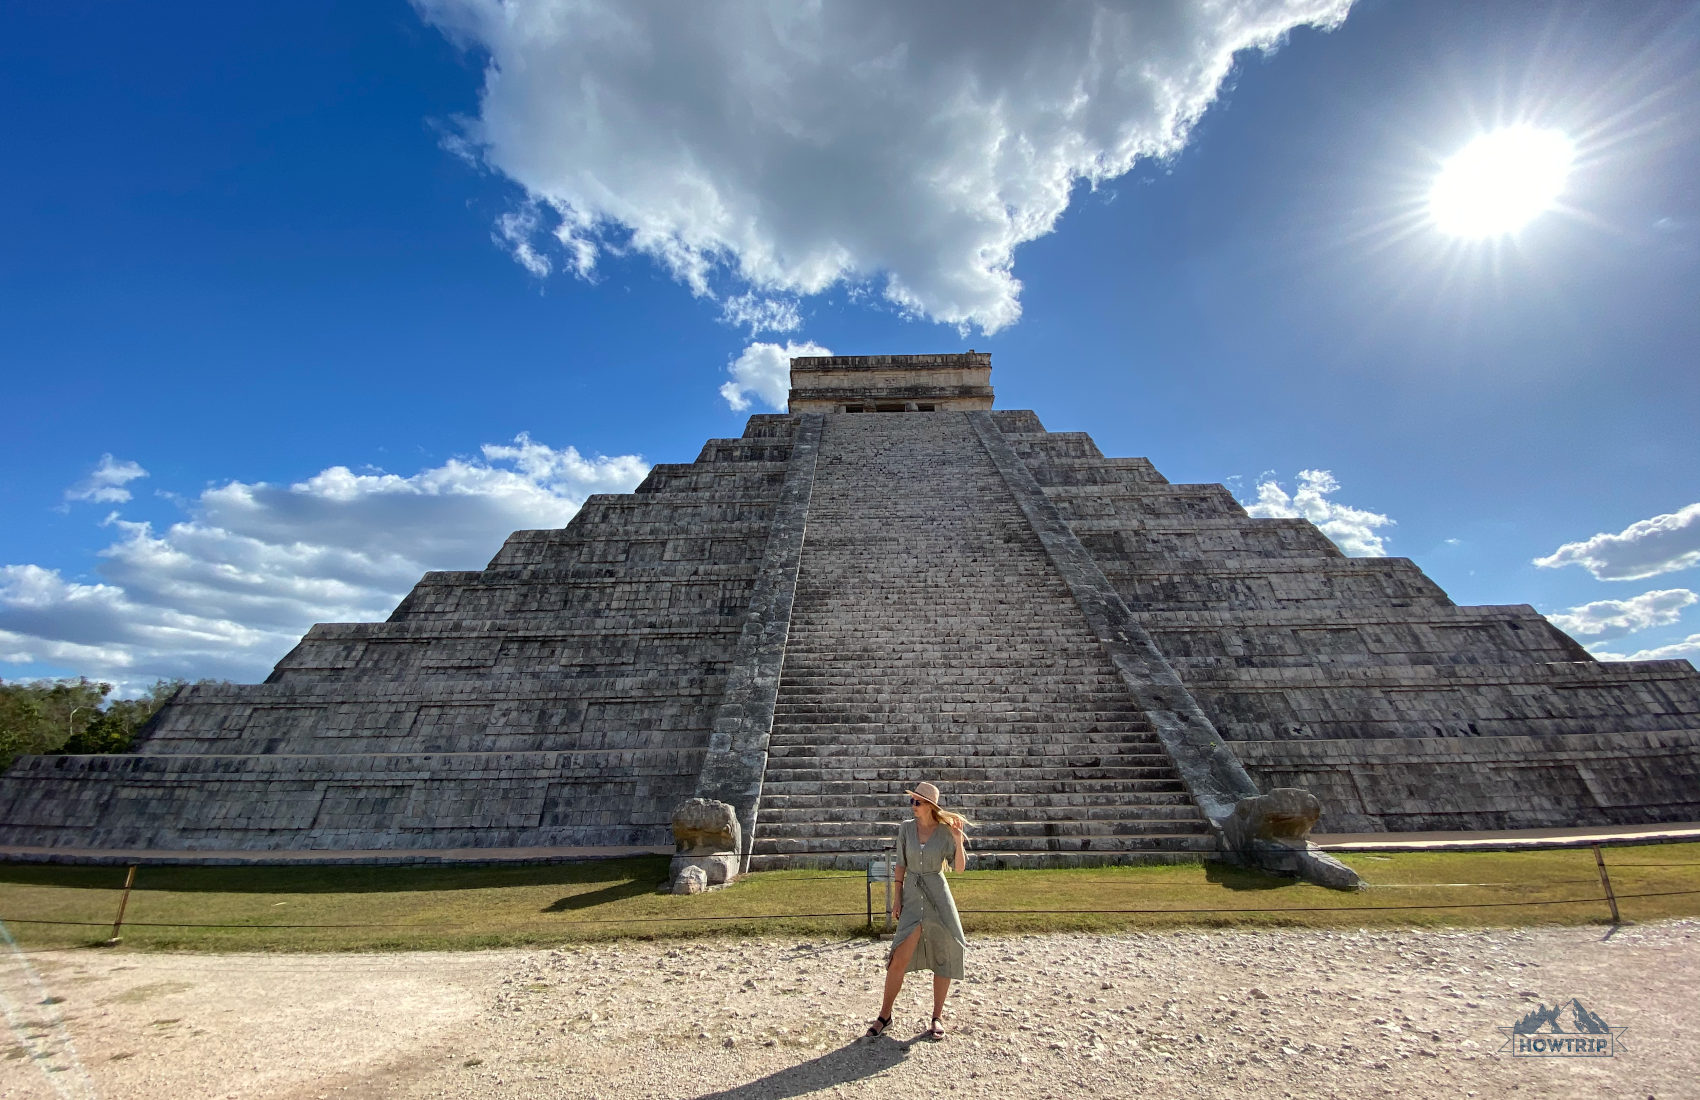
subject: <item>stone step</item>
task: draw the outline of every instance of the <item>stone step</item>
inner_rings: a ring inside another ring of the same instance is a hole
[[[1173,849],[1197,852],[1216,851],[1216,841],[1208,833],[1180,829],[1165,833],[1159,832],[1110,836],[1047,836],[986,838],[987,856],[992,852],[1107,852]],[[758,834],[751,851],[762,856],[847,853],[875,854],[892,849],[893,837],[889,835],[840,836],[808,838],[763,838]],[[971,839],[969,856],[972,864],[975,849]]]
[[[950,805],[978,821],[977,814],[1011,808],[1037,810],[1054,806],[1071,806],[1085,809],[1101,807],[1112,808],[1124,805],[1194,805],[1178,781],[1146,781],[1120,784],[1099,784],[1107,789],[1097,791],[1065,790],[1045,791],[1029,789],[1003,795],[979,790],[950,793],[945,797]],[[817,814],[828,808],[848,814],[876,813],[888,816],[909,814],[905,798],[892,792],[808,794],[775,788],[764,790],[761,809],[764,819],[769,813],[798,811]]]
[[[972,835],[1027,835],[1029,823],[1088,822],[1102,823],[1164,821],[1200,824],[1204,821],[1190,801],[1148,802],[1134,800],[1106,806],[1031,806],[979,807],[970,812],[966,806],[955,806],[970,817]],[[779,826],[809,828],[826,821],[836,822],[867,831],[894,833],[893,808],[888,801],[880,806],[834,808],[832,818],[825,817],[820,807],[763,809],[760,819],[760,830],[770,835],[798,835],[794,833],[769,832]]]
[[[1040,701],[1048,706],[1060,701],[1082,709],[1117,710],[1134,705],[1126,690],[1118,685],[1083,683],[1078,679],[1037,677],[1013,684],[1000,677],[992,680],[957,677],[948,680],[892,675],[878,679],[850,682],[840,674],[823,672],[816,675],[801,675],[780,687],[778,705],[821,706],[855,701],[909,703],[921,699],[941,706],[1001,702],[1013,705]]]
[[[831,612],[839,610],[943,610],[953,607],[973,607],[980,610],[1007,610],[1028,607],[1041,610],[1064,607],[1072,600],[1068,591],[1042,572],[1003,570],[981,573],[963,564],[918,576],[910,572],[884,577],[876,570],[856,569],[859,579],[878,578],[879,585],[868,584],[852,591],[842,587],[838,569],[821,569],[812,573],[800,573],[795,598],[809,601],[808,610]],[[863,548],[855,554],[845,554],[845,572],[864,562],[872,548]],[[1012,581],[1026,584],[1020,599],[1009,596]]]
[[[1201,817],[1183,814],[1165,815],[1167,807],[1155,807],[1149,815],[1095,820],[988,820],[969,830],[971,844],[981,839],[1001,847],[1012,842],[1049,838],[1119,838],[1192,832],[1205,828]],[[820,820],[770,821],[763,817],[757,824],[758,837],[772,845],[787,839],[822,840],[834,838],[881,836],[892,839],[897,833],[897,823],[857,820]]]
[[[1141,746],[1154,753],[1162,750],[1155,734],[1148,730],[1116,731],[1005,733],[990,735],[973,728],[937,727],[927,736],[931,744],[938,749],[977,749],[996,744],[1012,748],[1039,745],[1081,744],[1119,746]],[[922,744],[920,737],[909,735],[900,729],[862,733],[852,739],[839,732],[799,732],[793,727],[782,731],[776,730],[770,739],[770,746],[784,745],[797,750],[850,745],[856,749],[875,746],[912,746]]]
[[[971,662],[889,662],[885,667],[856,670],[854,675],[830,660],[796,659],[785,663],[781,691],[820,687],[877,692],[896,681],[906,686],[935,688],[941,693],[954,689],[975,689],[975,694],[984,694],[987,688],[1010,694],[1036,690],[1053,691],[1065,687],[1077,693],[1128,697],[1121,680],[1092,667],[1057,669],[1041,663],[1031,666],[1019,659],[1001,655]]]
[[[839,672],[881,676],[906,673],[916,679],[924,674],[980,678],[977,682],[1005,682],[1037,677],[1069,678],[1078,681],[1098,681],[1106,686],[1117,681],[1104,676],[1097,652],[1082,646],[1079,653],[1041,652],[1036,649],[984,649],[970,652],[944,653],[926,639],[898,641],[890,638],[890,651],[860,655],[852,653],[810,652],[793,647],[786,652],[786,668],[794,675],[817,676]]]
[[[1138,708],[1115,709],[1105,706],[1089,710],[1071,710],[1069,695],[1061,694],[1053,697],[1012,701],[996,696],[980,699],[962,699],[929,705],[919,696],[890,695],[874,699],[796,703],[775,714],[775,725],[802,728],[820,724],[884,724],[905,725],[935,723],[954,726],[982,724],[998,727],[1044,725],[1083,731],[1124,726],[1141,730],[1149,728],[1147,718]]]
[[[964,621],[846,613],[836,638],[788,636],[789,652],[832,660],[843,650],[864,647],[877,655],[884,655],[889,647],[914,650],[919,647],[934,649],[952,644],[957,645],[956,653],[981,656],[1025,652],[1042,659],[1083,659],[1094,652],[1095,637],[1063,628],[1020,635],[1005,632],[1001,622],[989,616]],[[961,643],[963,630],[987,630],[987,636]],[[1023,625],[1031,625],[1031,618],[1023,615]],[[939,649],[940,656],[949,656],[951,651]]]
[[[934,636],[900,636],[894,631],[882,631],[884,637],[867,644],[879,647],[874,653],[839,652],[838,647],[816,650],[791,644],[786,653],[786,663],[793,671],[817,674],[839,668],[851,668],[861,671],[914,668],[932,672],[970,674],[977,672],[1065,675],[1092,678],[1107,675],[1099,660],[1103,647],[1094,639],[1042,640],[1004,646],[989,645],[958,652],[944,652]],[[940,635],[953,635],[965,630],[996,629],[981,623],[943,628]],[[866,640],[858,635],[857,646]]]
[[[839,722],[855,713],[865,717],[859,721],[885,721],[889,719],[922,719],[947,723],[980,719],[1002,723],[1031,723],[1035,721],[1057,721],[1057,716],[1066,716],[1067,725],[1077,730],[1095,723],[1144,723],[1144,714],[1131,704],[1114,707],[1114,700],[1100,700],[1090,709],[1067,706],[1079,697],[1070,691],[1048,696],[1038,694],[1016,697],[1000,694],[970,695],[945,699],[901,692],[888,692],[869,699],[832,699],[826,695],[788,699],[775,706],[774,723],[808,724],[821,718]]]
[[[754,841],[759,859],[776,866],[856,860],[858,848],[885,849],[906,809],[895,792],[926,777],[943,785],[948,800],[983,821],[972,843],[997,850],[1005,865],[1038,865],[1051,860],[1170,857],[1210,844],[1206,829],[1165,752],[1045,552],[966,417],[868,419],[830,417],[823,433]],[[886,491],[870,497],[870,479]]]
[[[897,723],[932,722],[957,724],[979,722],[1007,725],[1056,724],[1062,727],[1087,730],[1099,723],[1143,725],[1146,720],[1142,712],[1133,706],[1123,709],[1104,704],[1091,708],[1073,709],[1074,696],[1067,692],[1024,698],[991,695],[929,702],[924,694],[898,691],[870,697],[836,700],[825,694],[779,704],[789,709],[776,710],[775,723],[795,725],[892,722]]]
[[[811,744],[831,735],[842,735],[848,739],[890,743],[913,743],[917,738],[935,736],[960,744],[990,744],[1004,738],[1015,738],[1022,742],[1047,743],[1075,740],[1094,743],[1124,737],[1153,744],[1154,729],[1138,714],[1087,719],[1071,715],[1062,720],[1047,714],[965,711],[934,715],[817,715],[808,720],[788,720],[774,724],[773,737],[796,738]]]
[[[787,660],[831,664],[842,661],[860,664],[897,664],[909,660],[926,660],[949,666],[971,660],[992,662],[1031,658],[1045,666],[1096,666],[1100,643],[1093,637],[1060,632],[1023,638],[991,637],[970,643],[952,644],[966,631],[998,632],[999,624],[981,619],[965,623],[880,623],[871,619],[846,625],[838,640],[820,641],[790,637],[787,643]]]
[[[1025,779],[1019,782],[998,781],[960,788],[952,786],[945,793],[946,801],[974,805],[973,799],[983,799],[995,805],[1001,800],[1055,796],[1080,797],[1103,795],[1143,797],[1150,792],[1184,792],[1184,786],[1177,776],[1171,772],[1148,777],[1107,779],[1076,776],[1072,773],[1048,779]],[[865,780],[841,778],[805,781],[789,780],[767,782],[763,789],[763,806],[768,798],[820,798],[818,805],[860,805],[866,798],[900,803],[903,790],[913,786],[913,778],[906,775],[902,779],[882,784]]]
[[[919,781],[922,776],[957,789],[968,787],[1008,794],[1028,788],[1024,785],[1061,781],[1105,780],[1109,781],[1160,780],[1176,776],[1168,757],[1128,757],[1101,764],[1077,763],[1068,766],[1036,764],[1021,758],[980,758],[969,767],[959,758],[910,758],[902,768],[878,764],[856,765],[829,765],[816,761],[807,766],[787,757],[786,766],[768,768],[768,783],[778,785],[808,783],[859,782],[896,788]]]
[[[923,690],[928,698],[942,703],[975,702],[994,698],[1018,703],[1030,698],[1050,700],[1058,698],[1092,704],[1121,703],[1133,705],[1124,688],[1067,680],[1049,681],[1037,679],[1015,685],[960,677],[955,680],[906,682],[894,676],[879,682],[847,682],[842,675],[823,673],[814,675],[802,674],[782,683],[779,693],[780,705],[862,700],[879,701],[883,698],[908,698]]]
[[[1112,712],[1064,713],[1060,720],[1056,710],[986,706],[943,711],[925,711],[919,706],[892,705],[879,708],[824,707],[807,713],[793,713],[776,717],[774,731],[821,732],[851,727],[889,728],[911,732],[930,729],[957,730],[969,735],[978,730],[989,736],[999,733],[1131,733],[1150,732],[1150,727],[1137,712],[1116,714]]]
[[[867,713],[846,708],[838,714],[835,707],[811,715],[790,717],[775,722],[774,732],[794,732],[800,735],[840,731],[853,735],[872,735],[888,729],[913,738],[934,729],[953,736],[993,738],[1003,734],[1150,733],[1152,728],[1137,714],[1071,715],[1062,707],[1053,710],[988,706],[937,713]]]
[[[795,692],[776,703],[776,718],[805,720],[812,716],[854,713],[940,717],[975,714],[1012,714],[1071,715],[1070,724],[1077,726],[1090,721],[1134,721],[1143,714],[1130,700],[1101,692],[1058,691],[1054,692],[1027,691],[1019,693],[992,690],[926,694],[901,688],[864,692],[862,698],[848,698],[831,689],[842,685],[819,685],[828,689],[813,693]]]
[[[1042,691],[1035,685],[1024,685],[1021,691],[1002,690],[996,685],[958,684],[924,694],[905,685],[853,689],[847,684],[824,684],[808,685],[818,690],[783,692],[776,706],[776,714],[805,715],[853,708],[875,712],[905,712],[900,708],[915,708],[910,713],[959,713],[986,708],[1010,710],[1031,710],[1040,703],[1047,713],[1056,713],[1054,703],[1067,703],[1067,713],[1124,715],[1140,712],[1126,693],[1077,688],[1066,684]],[[863,699],[846,698],[845,691],[858,690]]]
[[[1084,758],[1099,762],[1096,766],[1105,766],[1125,761],[1159,761],[1167,759],[1157,743],[1131,745],[1050,743],[1019,745],[998,742],[982,745],[969,744],[944,746],[932,743],[809,745],[769,744],[769,770],[806,766],[832,767],[849,761],[854,766],[907,766],[921,768],[947,761],[957,767],[1066,765],[1079,762]]]
[[[1141,723],[1128,721],[1084,722],[1078,725],[1051,719],[1003,721],[993,716],[969,715],[953,717],[848,719],[776,724],[769,741],[776,744],[923,745],[932,740],[943,751],[1003,744],[1015,747],[1074,744],[1087,745],[1145,745],[1152,752],[1164,752],[1152,728]]]
[[[1113,697],[1119,684],[1098,675],[1091,668],[1071,669],[1040,667],[1024,671],[1016,661],[1003,660],[974,667],[951,662],[892,662],[879,666],[866,665],[860,668],[825,661],[817,664],[789,663],[783,673],[786,687],[794,693],[807,688],[822,687],[877,693],[895,688],[936,690],[941,693],[954,689],[973,689],[972,695],[1003,694],[1018,698],[1022,692],[1052,693],[1066,689],[1072,696],[1089,695]],[[1124,687],[1120,696],[1128,697]]]
[[[967,861],[967,870],[1049,869],[1187,863],[1210,858],[1215,850],[1214,842],[1208,837],[1179,836],[1119,851],[1047,851],[969,850]],[[787,869],[825,869],[863,871],[873,859],[890,857],[889,850],[831,853],[756,854],[750,860],[751,871]]]
[[[1005,585],[1028,582],[1026,578],[1001,577],[996,585],[977,592],[963,577],[941,577],[937,584],[900,598],[845,595],[841,588],[824,587],[819,595],[803,579],[793,607],[820,616],[822,621],[895,618],[919,622],[979,619],[994,617],[1008,618],[1013,626],[1029,635],[1064,630],[1065,612],[1073,602],[1060,594],[1040,599],[1042,592],[1033,592],[1020,600],[1009,600]],[[822,630],[818,623],[803,623],[805,633]],[[812,606],[798,607],[796,600],[813,601]],[[950,595],[947,600],[941,593],[948,587]],[[845,581],[835,580],[830,583],[841,586]]]

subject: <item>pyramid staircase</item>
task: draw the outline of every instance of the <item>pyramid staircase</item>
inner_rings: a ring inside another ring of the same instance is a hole
[[[902,790],[924,779],[940,784],[946,804],[971,817],[971,863],[986,866],[1151,861],[1210,851],[1214,841],[1165,753],[963,413],[826,416],[820,447],[750,867],[859,865],[891,843],[898,823],[910,815]]]

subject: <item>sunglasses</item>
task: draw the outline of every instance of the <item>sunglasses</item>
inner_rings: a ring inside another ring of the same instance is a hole
[[[914,798],[913,797],[909,799],[910,806],[914,807],[924,805],[931,805],[931,804],[922,799]]]

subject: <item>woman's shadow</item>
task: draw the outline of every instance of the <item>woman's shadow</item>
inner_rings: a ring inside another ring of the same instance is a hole
[[[913,1040],[907,1042],[882,1038],[870,1041],[858,1040],[811,1060],[730,1089],[702,1095],[696,1100],[782,1100],[853,1082],[880,1073],[905,1061]]]

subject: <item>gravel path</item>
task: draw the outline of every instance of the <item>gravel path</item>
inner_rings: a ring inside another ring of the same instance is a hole
[[[546,951],[372,955],[158,955],[72,951],[3,956],[0,981],[10,1032],[0,1051],[0,1097],[338,1098],[405,1097],[774,1098],[949,1094],[996,1097],[1166,1096],[1277,1097],[1700,1097],[1700,923],[1688,919],[1605,932],[1587,928],[1397,932],[1181,932],[1160,934],[1029,936],[971,942],[969,979],[953,993],[946,1041],[919,1040],[928,1015],[925,980],[907,986],[890,1039],[854,1041],[876,1009],[882,949],[865,941],[812,943],[779,940],[636,943]],[[1622,1033],[1616,1058],[1514,1058],[1497,1052],[1506,1028],[1532,1008],[1576,999]]]

